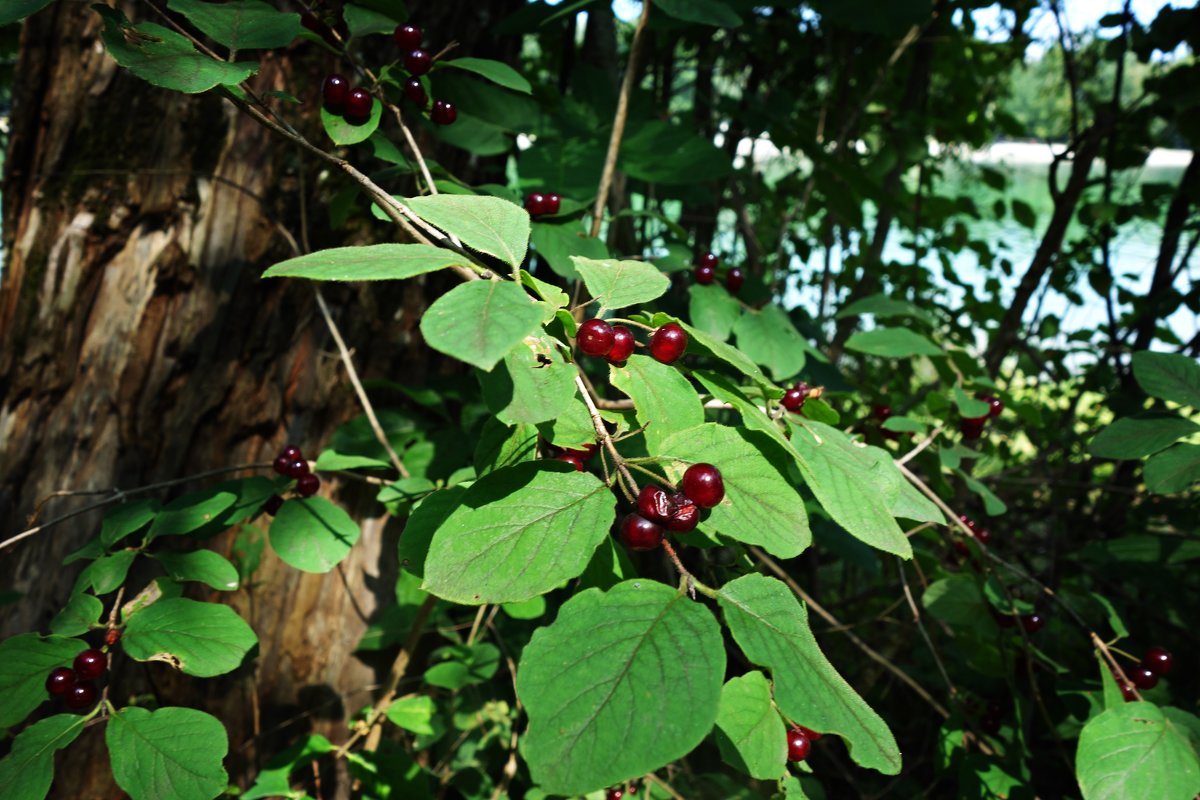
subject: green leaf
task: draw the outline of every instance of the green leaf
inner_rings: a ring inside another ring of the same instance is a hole
[[[1144,478],[1148,491],[1157,494],[1170,494],[1184,491],[1200,480],[1200,445],[1186,444],[1177,444],[1150,457],[1144,467]]]
[[[168,552],[160,553],[155,556],[172,579],[176,581],[195,581],[202,582],[214,589],[222,591],[237,590],[239,578],[236,568],[225,558],[212,550],[202,549],[188,552]]]
[[[350,281],[401,280],[457,265],[465,266],[468,262],[466,258],[445,248],[416,244],[378,244],[374,245],[334,248],[318,251],[279,263],[264,272],[262,277],[293,277],[315,280]]]
[[[555,223],[536,222],[532,227],[532,243],[541,262],[548,266],[555,273],[569,280],[575,280],[579,278],[571,256],[581,256],[593,259],[606,259],[609,254],[607,248],[602,240],[588,236],[577,220],[570,220],[565,222]]]
[[[459,285],[435,301],[426,311],[420,320],[420,328],[427,344],[434,349],[489,372],[510,351],[540,328],[544,307],[532,299],[517,284],[507,281],[479,280]]]
[[[200,93],[219,85],[236,85],[258,71],[257,63],[230,63],[219,61],[197,51],[186,37],[159,25],[147,22],[132,27],[120,11],[101,6],[93,6],[105,19],[105,30],[102,37],[109,54],[121,65],[140,78],[154,85],[186,93]]]
[[[654,4],[669,16],[685,21],[722,28],[739,27],[742,23],[742,19],[725,3],[718,0],[654,0]]]
[[[1076,758],[1076,774],[1084,800],[1141,800],[1151,798],[1189,800],[1200,792],[1200,762],[1186,731],[1165,717],[1163,710],[1148,702],[1131,702],[1107,709],[1087,722],[1080,734]]]
[[[258,640],[250,626],[231,608],[220,604],[200,602],[184,598],[161,599],[129,616],[121,646],[129,656],[140,661],[163,661],[188,674],[200,677],[211,677],[229,672],[237,668]]]
[[[33,633],[25,633],[0,642],[0,696],[5,700],[0,705],[0,729],[14,726],[47,699],[45,683],[48,673],[56,667],[69,666],[77,655],[88,648],[82,640],[53,636],[43,637]]]
[[[215,41],[233,50],[281,48],[289,44],[300,34],[302,28],[299,15],[294,13],[284,13],[259,0],[231,0],[218,4],[189,0],[169,0],[168,8],[184,16],[197,28]]]
[[[833,426],[839,424],[841,418],[840,414],[822,399],[810,397],[805,402],[802,408],[803,415],[808,419],[828,425]]]
[[[559,417],[575,397],[577,390],[575,379],[577,373],[574,365],[566,363],[558,347],[550,337],[545,335],[531,335],[505,355],[503,361],[490,372],[478,373],[484,396],[489,408],[501,422],[510,424],[523,423],[534,424]]]
[[[741,304],[721,286],[693,284],[689,288],[689,316],[694,326],[717,340],[724,341],[729,338],[742,312]]]
[[[761,370],[754,362],[738,349],[717,339],[687,323],[679,322],[689,337],[689,352],[700,354],[708,353],[727,364],[758,383],[764,385],[769,383]]]
[[[608,259],[598,260],[572,255],[571,260],[593,299],[599,303],[600,310],[622,308],[651,301],[663,295],[670,287],[670,279],[653,265],[642,261]]]
[[[59,714],[39,721],[24,730],[12,741],[12,750],[0,763],[0,787],[4,787],[6,800],[41,800],[47,796],[53,781],[55,752],[70,745],[84,729],[85,719],[77,714]]]
[[[124,707],[109,718],[105,733],[115,781],[134,800],[158,800],[169,797],[173,800],[209,800],[224,792],[228,784],[228,777],[222,763],[228,749],[227,733],[221,723],[209,714],[191,708],[169,707],[152,711],[137,707]]]
[[[152,521],[160,508],[159,501],[150,499],[145,499],[122,503],[105,513],[101,528],[100,540],[105,547],[110,547],[126,536],[136,532]]]
[[[965,418],[976,418],[987,417],[990,411],[990,407],[988,403],[968,396],[960,387],[955,386],[953,390],[954,401],[961,416]]]
[[[460,485],[446,488],[433,493],[425,498],[414,510],[407,522],[398,544],[399,565],[417,577],[423,577],[427,555],[433,536],[449,515],[460,507],[463,496],[468,488]]]
[[[791,443],[799,457],[797,462],[802,476],[823,508],[835,522],[853,536],[875,548],[907,558],[912,558],[911,546],[888,507],[888,499],[883,489],[893,483],[866,448],[857,447],[842,431],[815,421],[800,423],[789,419],[793,432]]]
[[[345,558],[360,536],[360,528],[344,510],[322,497],[293,498],[284,503],[272,522],[269,532],[270,545],[284,562],[305,572],[322,573],[330,571]]]
[[[8,25],[31,15],[47,6],[52,0],[8,0],[3,7],[0,7],[0,26]]]
[[[742,676],[729,680],[722,689],[716,725],[715,738],[724,761],[745,774],[761,780],[778,779],[786,772],[787,734],[784,723],[773,705],[770,687],[762,672],[752,671]]]
[[[967,487],[984,501],[985,511],[989,516],[996,516],[1006,513],[1007,505],[984,484],[960,470],[955,470],[963,480]]]
[[[392,33],[396,26],[396,20],[392,17],[373,9],[351,4],[346,4],[343,9],[343,16],[352,39],[372,34]]]
[[[103,605],[99,599],[92,595],[84,593],[77,593],[72,596],[64,609],[57,614],[50,622],[49,627],[52,633],[62,636],[77,636],[88,632],[93,624],[97,622],[103,612]]]
[[[632,355],[623,367],[610,367],[610,383],[633,400],[638,422],[645,426],[644,435],[647,449],[653,453],[659,452],[662,442],[673,433],[700,425],[704,422],[704,411],[695,388],[678,369],[661,363],[648,356]]]
[[[576,795],[598,790],[646,774],[687,754],[707,736],[716,719],[725,667],[725,650],[718,627],[709,610],[668,586],[648,580],[624,581],[606,593],[591,589],[574,596],[562,606],[553,625],[537,629],[522,655],[517,678],[517,693],[525,705],[530,724],[520,746],[534,782],[549,794]]]
[[[1154,397],[1200,409],[1200,366],[1195,359],[1176,354],[1142,351],[1133,354],[1131,360],[1135,379],[1145,392]]]
[[[461,499],[461,505],[446,517],[434,534],[424,566],[424,590],[447,600],[468,604],[516,602],[545,593],[583,572],[597,547],[606,537],[615,517],[615,499],[606,485],[590,473],[566,472],[567,465],[532,462],[492,472],[473,485]]]
[[[1020,199],[1013,199],[1011,205],[1013,219],[1020,225],[1026,228],[1032,229],[1036,226],[1037,218],[1036,214],[1030,204]]]
[[[509,89],[526,94],[531,94],[532,88],[528,81],[509,65],[495,60],[469,57],[464,57],[451,60],[441,60],[436,63],[439,68],[453,68],[467,71],[480,75],[494,83]]]
[[[481,684],[491,679],[498,670],[500,659],[500,652],[496,646],[489,643],[476,643],[470,646],[456,645],[439,648],[431,654],[430,661],[437,662],[424,673],[424,681],[433,686],[453,690],[461,689],[467,686]]]
[[[867,314],[871,314],[880,319],[899,317],[906,317],[918,319],[932,325],[935,321],[934,317],[928,312],[912,303],[892,298],[882,294],[876,294],[857,301],[839,311],[836,315],[835,319],[842,319]]]
[[[944,355],[942,350],[927,338],[906,328],[877,328],[870,331],[853,335],[846,342],[845,347],[850,350],[883,357],[901,358],[920,355],[935,356]]]
[[[738,318],[733,330],[739,349],[756,363],[766,367],[776,381],[783,381],[797,374],[804,367],[808,345],[795,328],[785,311],[777,305],[771,304],[758,311],[747,311]]]
[[[430,722],[435,709],[432,698],[424,695],[409,695],[395,699],[384,712],[389,721],[398,726],[417,734],[432,735],[434,730]]]
[[[672,435],[662,443],[658,454],[668,461],[665,465],[669,478],[678,481],[687,467],[695,463],[707,462],[719,466],[727,494],[722,502],[712,509],[701,527],[731,539],[762,547],[779,558],[794,558],[811,544],[811,533],[803,501],[786,477],[787,456],[774,443],[758,432],[707,423]]]
[[[1173,414],[1157,413],[1149,413],[1119,419],[1100,432],[1089,445],[1089,451],[1099,458],[1134,459],[1145,457],[1164,449],[1179,439],[1192,434],[1200,429],[1195,422]]]
[[[157,513],[149,531],[148,538],[152,539],[159,536],[170,536],[190,533],[206,525],[237,501],[238,495],[234,492],[215,487],[181,496],[170,502]]]
[[[129,569],[137,555],[135,550],[123,550],[115,553],[97,558],[83,570],[77,578],[73,588],[73,593],[83,592],[89,586],[96,595],[104,595],[114,591],[124,583]]]
[[[529,215],[523,208],[510,201],[495,197],[441,194],[407,199],[406,203],[415,213],[427,222],[449,234],[457,235],[466,247],[495,257],[515,268],[520,267],[526,255],[531,230]]]
[[[695,184],[716,181],[732,172],[731,156],[699,133],[695,127],[668,122],[660,119],[651,119],[630,127],[621,143],[618,167],[631,177],[647,182],[674,185]]]
[[[896,742],[886,724],[838,673],[821,651],[809,627],[807,611],[784,584],[774,579],[751,574],[726,584],[719,592],[719,602],[734,638],[749,660],[770,670],[775,690],[775,700],[783,714],[800,724],[827,735],[839,735],[846,741],[852,759],[860,765],[890,775],[899,774],[901,758]]]
[[[977,626],[988,610],[983,594],[975,580],[965,575],[958,575],[941,579],[930,584],[922,597],[922,605],[933,617],[954,626],[968,628]]]
[[[350,122],[340,114],[333,113],[324,107],[320,107],[320,117],[324,128],[327,134],[334,143],[339,146],[347,146],[357,144],[368,140],[377,129],[381,121],[384,108],[378,99],[373,99],[370,113],[366,120],[359,124]]]
[[[474,458],[474,466],[477,476],[482,477],[492,471],[536,459],[539,433],[533,426],[522,424],[507,426],[493,417],[487,421],[477,443]]]
[[[318,734],[311,734],[271,757],[266,766],[259,773],[254,785],[240,796],[240,800],[261,800],[262,798],[287,797],[291,794],[290,774],[300,766],[308,764],[320,756],[332,752],[334,748],[327,738]]]

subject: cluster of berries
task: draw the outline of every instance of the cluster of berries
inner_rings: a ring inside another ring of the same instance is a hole
[[[1024,631],[1029,634],[1036,633],[1045,627],[1046,619],[1041,613],[1035,612],[1024,615],[1014,615],[1010,613],[1002,613],[992,608],[992,614],[1001,628],[1013,628],[1019,621]]]
[[[989,545],[993,537],[988,530],[980,527],[974,520],[964,514],[959,516],[960,521],[970,530],[972,537],[985,546]],[[956,540],[954,544],[957,551],[965,557],[971,554],[965,543],[960,540]]]
[[[999,416],[1004,408],[1004,403],[993,395],[978,395],[977,399],[984,401],[989,405],[989,411],[985,416],[964,418],[960,422],[960,431],[964,440],[976,440],[981,437],[986,423],[991,419]]]
[[[1132,687],[1142,690],[1150,690],[1157,686],[1159,678],[1168,675],[1173,667],[1173,657],[1170,652],[1159,646],[1154,646],[1147,649],[1136,668],[1125,671],[1132,682],[1132,686],[1115,675],[1118,681],[1118,685],[1126,702],[1136,700]]]
[[[579,349],[586,355],[605,358],[614,365],[621,365],[631,356],[637,343],[633,333],[628,327],[620,325],[614,326],[600,318],[593,318],[580,325],[576,337]],[[652,357],[663,364],[672,364],[684,354],[688,345],[688,336],[679,324],[670,323],[655,330],[649,341],[649,350]]]
[[[75,657],[73,668],[59,667],[50,672],[45,683],[46,689],[51,696],[62,697],[66,706],[73,710],[83,710],[92,706],[96,701],[98,694],[95,681],[104,675],[108,667],[107,656],[101,650],[87,649]]]
[[[330,74],[324,80],[322,87],[322,98],[324,107],[329,113],[341,115],[348,123],[355,125],[364,124],[371,116],[374,100],[368,91],[360,87],[351,89],[348,79],[339,74]]]
[[[805,402],[809,397],[811,392],[811,388],[807,383],[802,381],[787,389],[780,402],[783,408],[792,413],[800,413]]]
[[[700,510],[712,508],[720,503],[726,494],[720,470],[711,464],[699,463],[691,465],[684,473],[680,486],[681,492],[669,494],[659,487],[648,485],[642,488],[637,499],[637,511],[627,515],[620,524],[619,535],[622,543],[631,550],[642,551],[654,549],[662,543],[665,529],[675,532],[693,531],[699,521]]]
[[[885,422],[894,415],[891,407],[887,405],[874,405],[872,408],[872,415],[877,422],[879,426],[880,433],[886,438],[893,441],[897,440],[900,436],[899,432],[887,429],[882,427]]]
[[[433,64],[433,55],[422,47],[423,33],[420,28],[410,25],[403,25],[396,28],[393,35],[396,42],[404,53],[402,61],[404,68],[410,76],[403,86],[404,95],[411,102],[423,109],[428,105],[428,96],[419,78],[429,72]],[[449,125],[457,120],[457,110],[453,104],[444,100],[436,100],[433,105],[430,116],[433,122],[440,125]]]
[[[708,252],[699,257],[693,271],[694,278],[697,283],[703,285],[711,285],[716,279],[719,260],[715,254]],[[725,286],[730,293],[737,293],[745,282],[745,276],[741,268],[735,267],[727,272],[725,278]]]
[[[531,217],[537,217],[545,215],[553,215],[559,213],[561,206],[561,196],[556,193],[550,193],[532,192],[525,197],[524,207]]]
[[[804,761],[810,753],[812,742],[819,740],[824,735],[800,725],[792,725],[789,729],[787,734],[788,760],[794,762]]]
[[[295,445],[288,445],[279,452],[272,465],[275,472],[281,475],[295,480],[295,493],[302,497],[308,497],[314,495],[320,488],[320,478],[311,472],[307,460],[305,460],[299,447]],[[280,495],[273,495],[263,504],[263,510],[272,516],[276,514],[284,501]]]
[[[595,454],[598,446],[594,443],[585,444],[582,449],[566,449],[552,458],[572,465],[576,471],[583,472],[585,467],[585,462]]]

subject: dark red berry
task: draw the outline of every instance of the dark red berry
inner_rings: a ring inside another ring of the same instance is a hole
[[[1045,624],[1045,618],[1041,615],[1037,613],[1025,615],[1020,618],[1023,629],[1028,633],[1035,633],[1041,630]]]
[[[1125,702],[1132,702],[1137,700],[1134,687],[1131,683],[1118,679],[1117,678],[1118,687],[1122,695]]]
[[[93,705],[96,701],[98,692],[95,685],[90,682],[77,682],[69,688],[64,697],[66,706],[73,710],[83,710]]]
[[[559,461],[570,464],[574,467],[575,471],[580,472],[584,472],[584,463],[577,453],[571,451],[567,451],[556,456],[554,458]]]
[[[73,666],[78,679],[82,681],[98,678],[107,670],[108,663],[106,655],[101,651],[94,649],[88,649],[79,654],[75,659]]]
[[[310,470],[307,461],[300,459],[290,463],[287,467],[285,475],[293,479],[299,479],[305,475],[309,474]]]
[[[701,255],[698,259],[697,263],[701,266],[708,267],[715,270],[719,264],[719,260],[717,256],[710,252],[708,252]]]
[[[556,193],[548,193],[545,195],[546,209],[545,213],[551,215],[558,214],[561,209],[561,196]]]
[[[1017,620],[1012,614],[999,611],[993,608],[991,610],[994,617],[1001,628],[1011,628],[1015,626]]]
[[[720,471],[713,464],[699,463],[691,466],[685,471],[680,485],[684,495],[700,508],[711,508],[719,504],[725,496],[725,489]]]
[[[959,516],[959,520],[973,533],[977,531],[977,523],[966,515],[964,514]]]
[[[615,341],[614,330],[608,322],[594,317],[580,325],[577,332],[577,343],[579,348],[584,354],[595,357],[602,357],[607,355],[613,348]]]
[[[122,635],[120,629],[112,628],[107,630],[105,636],[105,644],[110,647],[115,646],[120,640]]]
[[[658,486],[647,484],[640,490],[637,500],[637,506],[639,514],[650,521],[664,525],[670,518],[674,509],[671,499],[667,492]]]
[[[739,268],[733,268],[726,275],[725,283],[727,290],[731,293],[737,293],[744,284],[745,278],[743,271]]]
[[[401,49],[405,51],[410,51],[419,49],[422,43],[423,33],[420,28],[410,25],[403,25],[397,27],[394,32],[394,39]]]
[[[1163,648],[1158,646],[1154,646],[1147,649],[1140,664],[1153,672],[1157,675],[1162,676],[1169,674],[1173,666],[1173,658],[1170,652]]]
[[[819,733],[808,728],[802,725],[797,724],[793,725],[793,729],[797,730],[812,742],[818,741],[823,737],[823,733]]]
[[[287,475],[288,470],[293,460],[282,453],[276,457],[272,465],[275,472],[281,475]]]
[[[308,473],[297,479],[296,490],[297,494],[303,497],[308,497],[314,495],[318,490],[320,486],[320,479],[314,474]]]
[[[797,413],[801,410],[808,395],[808,386],[797,385],[790,388],[786,391],[780,402],[783,407],[790,412]]]
[[[673,509],[671,515],[666,524],[667,529],[674,532],[687,532],[695,529],[699,521],[700,510],[696,505],[681,495],[674,495],[673,500]],[[681,498],[681,500],[674,499]]]
[[[432,55],[427,51],[419,48],[411,51],[406,54],[403,59],[403,63],[405,70],[415,77],[426,74],[431,69],[432,63]]]
[[[659,546],[663,539],[663,530],[661,526],[635,513],[627,514],[621,524],[620,531],[620,538],[623,544],[631,550],[640,551],[650,550]]]
[[[349,84],[346,78],[337,74],[333,74],[326,77],[323,83],[322,90],[323,106],[331,113],[338,114],[342,112],[350,92]]]
[[[686,351],[688,343],[688,336],[681,327],[673,322],[656,329],[649,342],[649,347],[652,357],[664,364],[671,364],[678,360]]]
[[[282,497],[278,495],[271,495],[264,503],[262,509],[269,515],[273,517],[278,513],[284,501]]]
[[[805,760],[809,754],[811,749],[811,740],[806,736],[797,728],[793,728],[788,731],[787,743],[788,745],[788,753],[787,757],[789,761],[798,762]]]
[[[984,417],[981,418],[966,418],[960,421],[960,432],[965,440],[975,440],[981,437],[984,429],[984,425],[988,418]]]
[[[989,406],[988,418],[996,418],[1001,414],[1004,408],[1003,402],[998,398],[994,396],[985,394],[975,396],[980,400],[987,403]]]
[[[872,409],[873,416],[880,422],[884,422],[892,416],[893,414],[891,407],[886,405],[875,405]]]
[[[1159,678],[1155,672],[1143,665],[1141,665],[1131,670],[1127,671],[1127,674],[1137,688],[1141,690],[1147,690],[1152,689],[1157,686]]]
[[[457,111],[453,104],[447,101],[442,100],[438,100],[434,102],[431,114],[431,119],[435,124],[444,125],[449,125],[454,123],[457,118]]]
[[[533,218],[548,213],[546,196],[539,192],[534,192],[527,195],[524,202],[524,208]]]
[[[696,283],[703,285],[709,285],[714,282],[716,275],[716,271],[713,267],[705,265],[697,265],[693,272]]]
[[[632,331],[625,326],[615,325],[612,329],[614,338],[612,347],[606,357],[611,364],[621,365],[633,354],[636,344],[636,339]]]
[[[428,96],[420,80],[416,78],[410,78],[405,83],[403,89],[404,95],[409,101],[422,108],[428,104]]]
[[[303,458],[301,449],[295,445],[289,444],[280,451],[280,455],[290,460],[298,460]]]
[[[956,552],[961,556],[965,558],[970,556],[970,549],[961,539],[954,539],[953,545]]]
[[[366,90],[358,88],[351,91],[347,98],[344,109],[344,118],[352,124],[363,124],[370,118],[373,107],[374,99]]]
[[[622,800],[625,795],[624,789],[620,788],[610,788],[606,794],[606,800]]]
[[[980,529],[975,532],[975,538],[982,544],[986,546],[990,543],[992,537],[990,533],[987,529]]]
[[[51,671],[46,680],[45,687],[49,694],[56,696],[64,695],[76,683],[76,676],[73,669],[65,667],[60,667]]]
[[[980,726],[984,733],[991,735],[995,735],[1000,730],[1001,722],[999,718],[988,715],[984,717],[980,722]]]

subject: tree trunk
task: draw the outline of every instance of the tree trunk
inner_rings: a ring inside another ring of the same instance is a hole
[[[314,456],[336,425],[361,412],[308,284],[259,279],[264,268],[293,254],[284,231],[300,241],[300,208],[307,203],[312,240],[328,244],[345,235],[326,230],[317,165],[212,94],[188,97],[152,87],[118,68],[101,47],[99,17],[85,4],[56,2],[24,23],[15,73],[12,131],[3,180],[5,261],[0,279],[0,515],[3,541],[27,527],[36,508],[40,523],[96,501],[96,496],[45,498],[60,490],[126,489],[234,465],[267,462],[285,442],[296,442]],[[282,564],[267,547],[252,581],[236,593],[187,592],[230,603],[258,632],[261,648],[252,666],[215,680],[188,679],[162,664],[141,665],[118,656],[113,668],[112,698],[119,706],[135,694],[152,692],[161,703],[200,707],[222,720],[230,736],[230,779],[245,787],[264,759],[281,749],[280,737],[311,728],[336,742],[346,737],[346,719],[365,703],[390,662],[368,663],[352,654],[370,615],[393,598],[395,536],[371,496],[326,483],[321,491],[359,512],[363,536],[337,571],[322,575],[304,574]],[[362,375],[398,376],[419,385],[431,364],[415,326],[427,302],[421,278],[398,286],[325,289]],[[0,637],[45,629],[64,603],[82,564],[62,568],[61,558],[96,535],[101,512],[92,511],[0,551],[0,586],[22,594],[0,617]],[[72,769],[58,772],[54,796],[116,797],[99,724],[72,745]],[[312,44],[301,43],[266,56],[253,84],[260,91],[318,85],[335,60]],[[518,2],[494,0],[426,26],[428,40],[473,43]],[[323,140],[312,102],[284,110],[317,143]],[[348,782],[323,775],[324,797],[346,796]],[[228,557],[236,533],[230,530],[208,544]],[[130,589],[148,578],[134,571]],[[212,478],[173,491],[211,484]]]

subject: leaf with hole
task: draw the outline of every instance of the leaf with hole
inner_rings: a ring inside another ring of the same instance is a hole
[[[188,674],[200,677],[210,677],[227,673],[237,668],[258,639],[250,627],[231,607],[178,597],[160,600],[132,614],[128,619],[121,645],[129,656],[139,661],[162,661]]]

